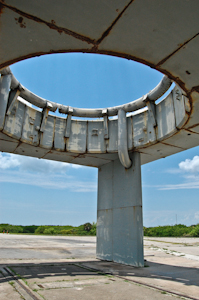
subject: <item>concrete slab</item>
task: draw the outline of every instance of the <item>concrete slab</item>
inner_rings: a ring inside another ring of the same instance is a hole
[[[5,260],[14,261],[24,260],[45,261],[51,261],[63,259],[79,259],[81,258],[94,259],[95,257],[96,238],[91,236],[92,237],[84,237],[56,236],[16,235],[4,234],[0,234],[1,245],[0,248],[0,263]]]
[[[6,278],[2,275],[1,270],[0,271],[0,299],[3,300],[13,299],[16,300],[20,300],[22,299],[20,295],[15,289],[12,284],[9,283]]]
[[[17,286],[17,282],[12,286],[7,282],[14,280],[9,277],[4,277],[0,272],[0,291],[1,299],[5,300],[10,299],[20,299],[20,294],[26,296],[28,290],[37,297],[33,299],[42,299],[43,296],[45,300],[57,299],[101,299],[124,299],[128,300],[133,299],[170,299],[172,300],[180,297],[191,299],[199,300],[199,238],[166,238],[144,237],[145,268],[138,268],[111,262],[102,261],[95,259],[96,243],[96,238],[87,236],[82,237],[64,236],[44,236],[0,234],[0,269],[6,267],[18,275],[17,278],[22,278],[22,287],[15,290],[13,286]],[[25,288],[26,293],[22,293]],[[71,253],[63,253],[67,251]]]
[[[151,289],[133,284],[118,278],[114,279],[114,282],[111,278],[106,282],[101,282],[97,284],[90,286],[85,285],[85,286],[71,288],[65,289],[52,289],[39,291],[42,296],[46,299],[57,299],[61,300],[70,299],[83,299],[81,300],[87,299],[91,300],[98,299],[105,300],[110,299],[119,300],[124,299],[122,300],[136,299],[141,300],[150,299],[159,300],[168,299],[168,295],[162,294],[158,291],[155,291]],[[176,297],[170,296],[169,299],[176,299]]]
[[[10,267],[16,274],[22,278],[30,290],[32,290],[40,296],[42,296],[46,299],[119,299],[124,299],[128,300],[132,299],[132,295],[137,299],[167,299],[169,295],[165,292],[150,289],[145,286],[140,286],[125,278],[120,278],[107,274],[99,273],[98,271],[90,270],[80,265],[74,264],[60,264],[44,265],[44,264],[28,266],[12,266]],[[170,295],[170,299],[175,299],[175,297]],[[92,264],[95,262],[89,262]]]

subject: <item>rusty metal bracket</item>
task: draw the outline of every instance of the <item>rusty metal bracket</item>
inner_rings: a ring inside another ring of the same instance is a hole
[[[8,102],[8,106],[7,110],[6,115],[10,115],[15,105],[17,98],[20,94],[20,90],[18,89],[14,89],[16,90],[11,90],[9,96]]]

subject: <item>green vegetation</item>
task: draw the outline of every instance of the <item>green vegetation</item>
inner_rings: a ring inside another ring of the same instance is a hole
[[[35,230],[39,227],[34,225],[30,226],[23,226],[19,225],[19,226],[7,224],[0,224],[0,231],[1,233],[4,232],[6,233],[8,231],[10,233],[35,233]]]
[[[90,224],[92,223],[86,223],[77,227],[69,226],[52,226],[48,225],[42,226],[34,226],[36,225],[28,226],[23,226],[19,225],[19,226],[7,224],[0,224],[0,233],[17,233],[21,234],[25,233],[25,234],[48,235],[75,235],[79,236],[83,235],[83,236],[87,235],[96,236],[96,223]],[[145,227],[144,228],[144,236],[153,237],[199,237],[199,224],[190,226],[187,226],[180,224],[171,226]]]
[[[15,233],[24,234],[22,233],[30,234],[34,234],[55,235],[96,235],[96,223],[90,224],[92,223],[86,223],[77,227],[69,226],[51,226],[47,225],[43,226],[34,226],[36,225],[28,226],[17,225],[4,224],[0,224],[0,233]]]
[[[144,236],[159,237],[199,237],[199,224],[190,226],[187,226],[180,224],[172,226],[167,226],[149,227],[150,228],[144,227]]]

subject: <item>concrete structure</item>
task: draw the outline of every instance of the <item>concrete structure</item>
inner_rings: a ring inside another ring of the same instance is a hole
[[[17,1],[7,0],[0,2],[1,38],[0,57],[1,79],[0,102],[0,151],[98,167],[99,169],[98,214],[98,237],[97,254],[99,258],[143,267],[142,240],[142,226],[140,165],[184,150],[199,145],[199,130],[198,111],[199,107],[198,28],[198,1],[163,1],[154,0],[99,2],[88,1],[68,2],[46,0],[29,3],[24,0]],[[72,51],[88,52],[114,55],[142,62],[166,74],[159,86],[145,96],[133,102],[119,107],[88,110],[68,107],[39,98],[21,85],[10,72],[8,65],[29,57],[50,53]],[[155,102],[170,85],[173,79],[177,84],[171,93],[163,100],[156,104]],[[18,95],[43,109],[42,113],[17,99]],[[74,116],[101,117],[98,121],[75,120]],[[53,112],[58,108],[61,113],[67,114],[67,118],[54,117],[49,111]],[[126,113],[145,107],[145,111],[141,110],[126,118]],[[110,119],[114,115],[118,115],[118,119]],[[184,21],[189,18],[189,23]]]

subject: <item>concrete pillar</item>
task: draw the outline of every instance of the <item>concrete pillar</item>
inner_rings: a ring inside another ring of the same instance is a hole
[[[140,267],[144,267],[143,250],[143,232],[142,209],[141,171],[140,158],[140,154],[136,152],[130,155],[132,162],[132,167],[129,169],[125,169],[118,159],[99,168],[98,173],[98,197],[97,220],[97,258],[104,260]]]

